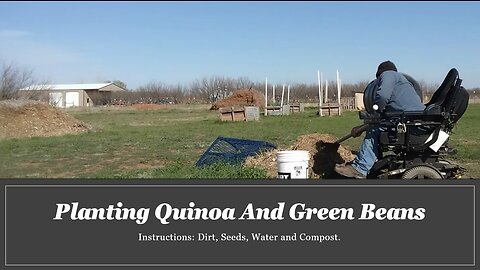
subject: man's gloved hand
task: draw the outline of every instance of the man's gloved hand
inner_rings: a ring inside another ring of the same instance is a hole
[[[362,125],[354,127],[353,129],[352,127],[351,133],[352,137],[357,137],[361,135],[368,127],[368,124],[362,124]]]

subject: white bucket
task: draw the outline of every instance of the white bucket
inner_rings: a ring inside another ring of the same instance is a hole
[[[278,179],[308,179],[308,174],[309,152],[305,151],[295,150],[297,151],[281,151],[277,152]]]

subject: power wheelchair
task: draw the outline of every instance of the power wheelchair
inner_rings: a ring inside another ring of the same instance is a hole
[[[374,81],[367,86],[364,93],[364,99],[365,111],[358,112],[361,120],[372,125],[378,125],[380,129],[379,148],[380,155],[366,178],[425,179],[460,179],[465,171],[462,167],[447,160],[448,156],[456,152],[448,146],[448,138],[452,132],[455,125],[465,112],[468,105],[469,95],[462,85],[462,81],[457,70],[453,67],[448,73],[443,82],[433,95],[423,111],[401,112],[386,112],[381,114],[377,112],[378,106],[373,103],[375,92]],[[423,95],[419,84],[410,76],[403,74],[411,82],[423,103]]]

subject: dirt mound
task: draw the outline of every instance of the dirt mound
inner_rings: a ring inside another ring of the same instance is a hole
[[[267,177],[272,178],[276,178],[277,176],[277,167],[276,158],[278,150],[274,149],[274,150],[265,151],[252,157],[252,156],[247,157],[244,163],[244,166],[249,167],[253,167],[262,169],[266,171],[267,175]]]
[[[264,95],[257,91],[253,89],[245,90],[239,90],[235,91],[228,97],[222,100],[218,101],[212,105],[211,110],[217,110],[221,108],[232,107],[255,106],[257,106],[264,109],[265,99]]]
[[[308,151],[310,155],[309,168],[309,178],[325,178],[334,177],[337,175],[334,171],[335,164],[351,161],[355,158],[355,155],[348,149],[341,145],[337,148],[332,144],[338,139],[332,135],[326,134],[315,133],[301,136],[297,139],[293,145],[285,150],[303,150]],[[277,178],[277,165],[276,160],[277,150],[267,151],[254,157],[248,157],[245,162],[245,166],[250,167],[256,167],[266,170],[268,177]]]
[[[41,136],[55,136],[67,134],[73,134],[89,130],[89,128],[83,123],[68,115],[62,111],[45,103],[30,101],[0,101],[0,139],[5,138],[15,138]]]

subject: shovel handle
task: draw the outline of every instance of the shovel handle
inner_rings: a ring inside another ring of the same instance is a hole
[[[335,142],[337,144],[347,140],[348,138],[349,140],[352,136],[352,134],[348,134],[339,139]]]
[[[339,144],[344,141],[352,137],[352,134],[348,134],[339,139],[334,143]]]
[[[350,134],[348,134],[337,140],[338,141],[334,142],[338,144],[354,136],[352,134],[351,132]],[[363,125],[359,127],[358,132],[362,133],[368,129],[369,125],[368,122],[367,124],[363,124]]]

